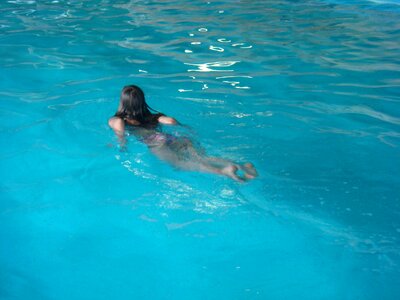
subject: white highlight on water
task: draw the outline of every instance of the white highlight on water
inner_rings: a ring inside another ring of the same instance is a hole
[[[194,66],[198,67],[198,69],[189,69],[188,72],[216,72],[221,71],[228,72],[232,72],[235,70],[223,69],[224,70],[217,69],[213,69],[213,67],[217,67],[222,68],[230,67],[240,62],[241,61],[218,61],[218,62],[198,63],[197,64],[193,63],[185,63],[185,65]]]
[[[224,50],[225,49],[221,47],[211,46],[213,45],[209,46],[209,49],[215,51],[219,52],[223,52]]]

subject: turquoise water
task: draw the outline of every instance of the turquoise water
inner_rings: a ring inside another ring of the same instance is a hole
[[[190,1],[85,1],[79,0],[61,1],[9,0],[0,3],[0,140],[1,181],[0,222],[0,299],[398,299],[400,295],[400,7],[395,1]],[[128,152],[120,152],[115,137],[107,125],[107,118],[115,112],[121,87],[133,83],[142,87],[151,106],[191,126],[192,132],[168,127],[172,133],[190,135],[211,154],[230,158],[240,162],[253,161],[261,175],[252,182],[241,184],[214,175],[179,171],[151,155],[146,146],[129,136]]]

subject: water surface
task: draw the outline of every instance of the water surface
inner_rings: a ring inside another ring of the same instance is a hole
[[[1,198],[0,299],[378,299],[395,299],[399,297],[400,203],[400,106],[400,6],[392,1],[142,1],[35,1],[9,0],[0,4],[0,122]],[[210,153],[243,162],[252,160],[261,176],[245,185],[212,175],[179,171],[152,156],[144,145],[129,136],[128,152],[120,152],[107,120],[116,110],[121,87],[132,82],[142,87],[151,106],[193,127],[191,132],[176,128],[165,129],[175,134],[189,134]]]

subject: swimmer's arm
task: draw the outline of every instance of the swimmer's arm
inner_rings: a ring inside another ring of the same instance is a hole
[[[177,120],[171,117],[166,116],[164,115],[160,115],[162,116],[158,117],[158,122],[162,124],[172,125],[176,125],[178,124]]]
[[[162,124],[174,125],[178,125],[187,129],[191,131],[193,131],[191,127],[187,125],[181,123],[175,119],[174,118],[163,115],[160,115],[158,118],[158,122]]]
[[[109,126],[113,129],[118,138],[121,148],[125,148],[126,144],[126,141],[124,133],[125,131],[125,124],[123,119],[116,117],[111,117],[108,122]]]

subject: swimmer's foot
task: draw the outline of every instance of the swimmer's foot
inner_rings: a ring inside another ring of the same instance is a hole
[[[226,176],[231,178],[236,181],[240,182],[244,182],[245,180],[245,179],[237,175],[238,167],[234,165],[229,165],[223,168],[222,167],[221,173]]]
[[[245,178],[251,180],[249,179],[253,179],[258,176],[258,172],[257,171],[252,163],[246,163],[242,165],[241,164],[240,169],[245,173],[244,176]]]

